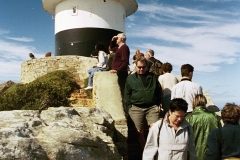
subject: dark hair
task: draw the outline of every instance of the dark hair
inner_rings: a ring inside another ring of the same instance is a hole
[[[188,108],[188,104],[184,99],[180,98],[174,98],[176,99],[172,99],[170,102],[169,106],[169,110],[172,112],[176,111],[180,111],[180,110],[185,112],[186,113]]]
[[[172,69],[172,65],[169,63],[168,62],[164,63],[161,67],[162,71],[171,73]]]
[[[31,53],[29,53],[29,57],[34,58],[36,57]]]
[[[113,50],[109,45],[108,49],[109,51],[113,51]]]
[[[221,113],[221,116],[224,123],[237,124],[239,122],[240,116],[240,110],[239,106],[238,106],[233,103],[227,103],[224,107]]]
[[[95,48],[97,52],[101,51],[105,51],[103,52],[107,53],[107,51],[103,43],[99,42],[95,45]]]
[[[192,65],[188,64],[185,64],[181,66],[181,71],[182,77],[185,76],[189,76],[191,71],[192,73],[194,71],[194,67]]]

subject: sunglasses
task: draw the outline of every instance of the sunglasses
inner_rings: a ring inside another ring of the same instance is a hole
[[[136,66],[140,69],[145,69],[147,67],[145,66]]]

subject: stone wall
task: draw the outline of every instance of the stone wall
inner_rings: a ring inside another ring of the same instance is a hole
[[[28,83],[43,75],[56,70],[61,70],[72,69],[77,82],[82,88],[85,87],[85,81],[88,77],[88,72],[87,74],[88,69],[97,64],[97,60],[96,58],[92,58],[80,56],[54,56],[52,57],[46,57],[38,59],[29,60],[21,64],[21,78],[20,83]]]

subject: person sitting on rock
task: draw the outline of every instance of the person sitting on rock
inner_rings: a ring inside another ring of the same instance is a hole
[[[85,88],[85,90],[89,90],[92,89],[93,83],[93,77],[95,72],[102,71],[106,71],[107,61],[108,63],[108,57],[106,51],[107,53],[105,46],[101,43],[97,43],[95,46],[95,48],[98,53],[98,64],[97,62],[96,66],[92,66],[94,67],[88,70],[89,76],[88,83],[88,87]]]

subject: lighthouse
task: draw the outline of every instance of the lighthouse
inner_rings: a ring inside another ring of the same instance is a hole
[[[89,56],[94,49],[94,47],[97,42],[102,42],[108,48],[110,41],[113,36],[121,32],[125,32],[125,21],[127,17],[136,12],[138,5],[135,0],[42,0],[42,5],[45,11],[53,15],[53,19],[55,20],[55,56],[70,55]]]

